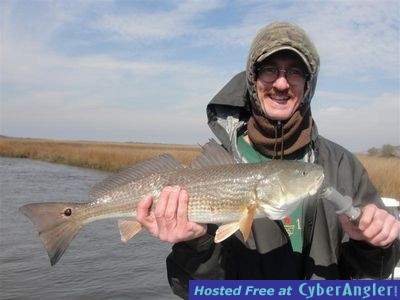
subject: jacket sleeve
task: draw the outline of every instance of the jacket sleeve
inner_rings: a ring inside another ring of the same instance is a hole
[[[350,240],[343,244],[342,264],[342,268],[345,268],[345,272],[352,278],[357,279],[363,278],[382,279],[388,278],[393,271],[399,258],[399,240],[397,240],[389,246],[385,248],[375,247],[365,242]]]
[[[400,256],[399,240],[397,239],[390,245],[384,248],[374,246],[366,242],[349,239],[349,242],[343,243],[342,256],[344,266],[347,270],[347,273],[353,278],[364,278],[383,279],[388,278],[393,271]],[[366,171],[357,160],[356,162],[356,166],[361,172],[360,180],[354,198],[354,204],[358,206],[364,206],[370,203],[374,204],[381,208],[385,208],[379,195],[369,178]]]
[[[380,279],[387,278],[393,270],[399,258],[399,240],[397,240],[386,248],[376,247],[366,242],[351,240],[345,233],[341,249],[340,264],[340,268],[345,275],[354,278],[371,278]],[[337,174],[329,174],[338,191],[353,198],[353,205],[362,207],[370,203],[374,204],[381,208],[386,209],[376,189],[369,178],[366,170],[354,155],[337,145],[332,143],[335,152],[330,161],[336,161],[337,167],[330,167],[331,172]]]
[[[225,279],[225,271],[222,266],[223,254],[222,256],[223,249],[222,244],[214,244],[214,234],[216,229],[216,225],[210,224],[208,226],[208,232],[203,236],[191,241],[178,243],[173,246],[171,254],[167,258],[167,264],[168,280],[173,292],[177,295],[185,299],[188,299],[189,280],[198,279]]]

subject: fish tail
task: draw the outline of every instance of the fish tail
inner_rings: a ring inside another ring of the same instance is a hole
[[[23,214],[29,218],[38,232],[41,239],[47,251],[52,266],[56,264],[66,250],[72,240],[82,227],[83,225],[82,218],[77,217],[79,208],[84,204],[76,203],[71,203],[53,202],[51,203],[35,203],[24,205],[19,209]]]

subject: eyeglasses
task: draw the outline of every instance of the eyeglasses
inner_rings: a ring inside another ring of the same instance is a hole
[[[280,69],[277,67],[268,65],[260,67],[257,71],[258,77],[262,82],[267,83],[272,83],[277,80],[281,73],[285,74],[285,77],[289,84],[294,85],[300,85],[304,83],[308,76],[302,69],[295,67],[290,67],[287,69]]]

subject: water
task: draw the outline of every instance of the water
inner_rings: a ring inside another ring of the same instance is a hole
[[[126,244],[121,243],[116,220],[105,220],[93,222],[82,229],[72,242],[64,255],[55,267],[51,267],[47,254],[35,230],[28,219],[17,210],[20,206],[33,202],[58,201],[70,201],[85,202],[90,188],[109,174],[85,169],[30,160],[6,158],[0,158],[0,299],[178,299],[172,293],[169,287],[166,274],[165,259],[170,251],[171,246],[161,242],[150,236],[144,231]]]

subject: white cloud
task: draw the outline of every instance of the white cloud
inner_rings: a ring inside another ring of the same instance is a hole
[[[109,32],[113,35],[113,38],[129,41],[134,40],[140,40],[148,42],[155,40],[166,40],[176,38],[186,34],[193,34],[195,27],[193,24],[194,19],[203,13],[214,9],[221,6],[224,2],[220,1],[203,1],[193,0],[191,1],[176,2],[178,5],[171,9],[162,11],[156,9],[152,12],[148,10],[133,11],[128,14],[116,14],[108,13],[103,15],[93,22],[92,26],[97,29]]]
[[[399,111],[394,99],[399,99],[399,87],[393,84],[381,87],[373,94],[386,93],[373,102],[365,97],[371,79],[399,78],[399,28],[397,22],[399,15],[399,5],[394,1],[375,2],[341,1],[295,1],[282,4],[278,1],[177,1],[149,10],[138,10],[134,4],[124,11],[112,1],[61,1],[41,2],[26,8],[10,1],[0,3],[4,21],[1,29],[2,133],[20,136],[81,139],[157,141],[191,143],[203,142],[211,133],[206,125],[205,106],[212,97],[231,77],[233,71],[244,66],[249,44],[258,30],[272,20],[290,20],[303,26],[315,41],[322,57],[323,78],[334,78],[338,73],[341,80],[320,82],[323,89],[318,88],[313,104],[315,117],[323,134],[354,150],[363,150],[385,143],[397,143]],[[360,81],[357,89],[341,88],[344,79],[348,83]],[[229,56],[229,66],[219,62],[224,55]],[[224,9],[237,12],[226,16]]]
[[[365,104],[370,102],[374,99],[371,95],[365,96],[364,94],[356,93],[356,91],[352,92],[344,92],[337,90],[336,91],[319,89],[317,88],[314,96],[312,102],[313,108],[320,109],[328,109],[333,107],[350,108],[358,108],[365,105]]]
[[[353,80],[362,80],[371,79],[370,71],[374,77],[378,71],[380,78],[398,78],[399,58],[399,30],[398,23],[400,6],[397,1],[368,2],[364,1],[351,1],[347,2],[334,2],[319,8],[323,10],[319,13],[315,11],[315,17],[304,22],[305,28],[310,30],[320,51],[322,60],[327,73],[356,75]]]
[[[13,102],[4,104],[4,113],[9,117],[3,120],[3,126],[6,134],[33,137],[46,137],[62,139],[78,139],[124,141],[160,142],[169,143],[185,143],[194,144],[198,142],[204,142],[209,135],[209,131],[206,124],[205,115],[198,107],[189,110],[184,107],[180,109],[176,106],[165,106],[152,109],[144,109],[139,106],[123,107],[105,101],[100,97],[82,101],[68,101],[75,96],[75,93],[69,93],[62,94],[58,93],[40,93],[36,95],[30,95],[32,101]],[[25,105],[25,110],[20,109]]]
[[[372,147],[379,147],[385,144],[400,145],[400,105],[398,95],[392,94],[383,94],[374,101],[358,107],[350,107],[346,108],[339,106],[332,106],[322,109],[313,109],[313,114],[319,129],[320,134],[340,144],[353,151],[365,151]]]
[[[2,71],[4,71],[4,84],[14,89],[2,94],[2,134],[33,137],[66,138],[71,139],[126,140],[150,142],[193,143],[204,142],[211,133],[207,128],[205,116],[205,105],[215,92],[229,78],[223,78],[221,73],[203,64],[178,61],[163,61],[124,60],[106,55],[94,55],[67,57],[45,49],[40,42],[9,37],[3,50],[6,58],[2,62]]]
[[[202,46],[207,45],[225,48],[235,46],[246,47],[246,51],[252,39],[260,28],[273,21],[288,21],[298,24],[305,29],[315,43],[321,57],[323,72],[332,76],[351,77],[352,80],[370,80],[377,76],[381,78],[399,78],[400,59],[399,32],[398,21],[400,17],[400,3],[394,0],[378,1],[368,1],[354,0],[352,1],[289,1],[285,2],[275,1],[254,1],[250,3],[242,3],[243,18],[240,22],[222,27],[200,30],[200,39],[196,42]]]

